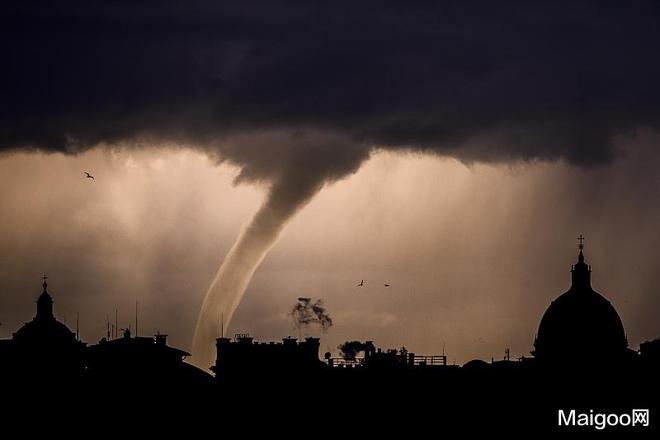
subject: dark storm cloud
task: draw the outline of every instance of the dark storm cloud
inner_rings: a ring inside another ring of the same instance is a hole
[[[0,145],[3,150],[24,149],[76,152],[101,143],[111,144],[134,139],[168,140],[201,146],[246,168],[244,177],[276,181],[292,162],[319,171],[321,180],[354,170],[372,145],[427,150],[474,160],[494,161],[565,158],[579,164],[607,161],[613,157],[611,137],[641,126],[656,126],[660,103],[658,9],[655,2],[460,2],[443,4],[426,2],[265,2],[68,1],[60,2],[3,2],[0,23],[0,48],[4,65],[0,72]],[[297,130],[330,133],[344,140],[328,150],[305,143],[290,146],[226,142],[234,136],[263,131],[293,132]]]
[[[612,138],[643,126],[655,127],[660,109],[658,6],[653,2],[468,2],[437,4],[426,2],[332,2],[100,1],[3,2],[0,7],[0,152],[24,150],[75,153],[97,146],[179,144],[204,150],[219,160],[227,160],[241,167],[238,179],[269,183],[267,198],[226,256],[204,300],[193,343],[194,363],[210,366],[221,315],[228,324],[252,276],[288,221],[327,183],[355,172],[373,148],[418,150],[453,156],[469,161],[509,161],[564,158],[579,165],[607,162],[615,155]]]

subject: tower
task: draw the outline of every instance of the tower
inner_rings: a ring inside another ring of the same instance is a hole
[[[42,277],[43,281],[42,288],[43,286],[43,291],[37,300],[37,313],[35,319],[46,320],[51,320],[55,319],[53,313],[53,300],[47,290],[48,285],[46,281],[48,277],[45,275]]]

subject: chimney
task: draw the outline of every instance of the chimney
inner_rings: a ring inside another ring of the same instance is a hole
[[[156,345],[162,346],[166,346],[167,335],[165,334],[156,333],[155,338]]]

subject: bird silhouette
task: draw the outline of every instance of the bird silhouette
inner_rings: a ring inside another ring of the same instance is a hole
[[[386,283],[384,283],[384,287],[390,287],[390,284]]]
[[[93,176],[89,173],[85,171],[84,172],[86,176],[86,178],[88,178],[94,180],[95,180],[94,177],[95,176]]]
[[[364,280],[361,280],[360,283],[357,284],[356,287],[360,287],[364,285]]]

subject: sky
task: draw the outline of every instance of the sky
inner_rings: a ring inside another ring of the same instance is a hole
[[[578,233],[587,236],[587,259],[594,267],[594,283],[618,308],[632,345],[657,337],[656,249],[659,86],[658,5],[654,2],[477,2],[378,2],[318,4],[300,1],[220,3],[202,0],[180,3],[161,0],[133,2],[3,2],[0,18],[0,43],[6,66],[0,74],[0,293],[0,334],[5,336],[30,317],[42,273],[48,273],[58,315],[70,324],[80,310],[83,339],[94,341],[104,334],[106,315],[118,308],[126,326],[138,300],[141,330],[170,332],[172,343],[198,353],[217,334],[221,315],[227,316],[228,332],[249,332],[262,339],[275,339],[295,332],[288,314],[300,296],[323,300],[335,324],[323,337],[322,350],[333,350],[346,339],[372,339],[381,345],[434,354],[445,348],[458,362],[501,355],[507,346],[515,354],[528,354],[539,318],[550,300],[566,289]],[[83,178],[82,170],[93,172],[95,181]]]
[[[382,347],[404,347],[422,354],[446,353],[456,362],[502,356],[507,346],[513,355],[528,355],[541,315],[550,302],[568,288],[579,232],[586,236],[586,258],[593,267],[593,286],[610,300],[621,315],[631,346],[660,335],[656,312],[659,306],[657,260],[659,211],[650,201],[660,197],[658,134],[647,132],[631,143],[624,158],[610,165],[585,170],[562,162],[509,165],[467,165],[450,158],[376,151],[358,172],[325,188],[291,221],[251,282],[226,334],[248,332],[262,340],[275,340],[288,335],[299,336],[289,313],[300,296],[323,300],[334,324],[325,334],[315,325],[301,333],[322,337],[321,351],[334,351],[344,340],[371,339]],[[80,312],[81,338],[92,343],[105,336],[106,320],[118,307],[120,328],[134,324],[134,301],[138,301],[140,334],[168,333],[171,344],[189,350],[203,296],[219,264],[264,197],[264,190],[251,184],[234,185],[235,166],[217,165],[201,152],[155,149],[141,152],[93,150],[78,156],[19,154],[1,159],[0,227],[2,304],[0,337],[7,337],[33,315],[43,272],[47,273],[56,315],[74,329],[76,313]],[[96,181],[85,180],[82,169],[93,171]],[[366,286],[354,287],[363,278]]]

